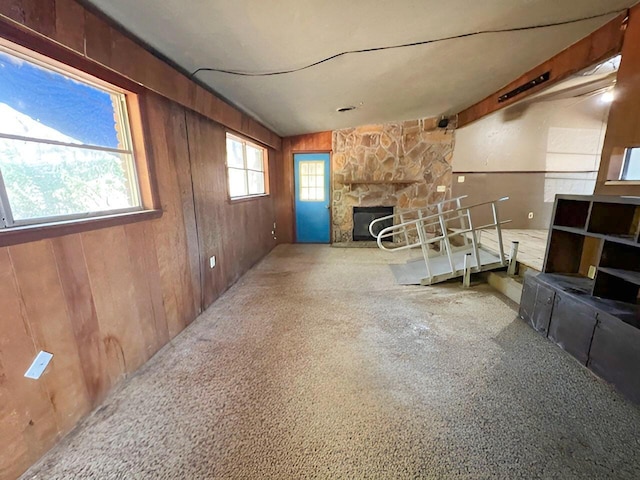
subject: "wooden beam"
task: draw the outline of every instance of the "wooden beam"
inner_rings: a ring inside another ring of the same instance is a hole
[[[550,59],[534,68],[488,97],[458,113],[458,128],[467,125],[489,114],[506,107],[546,88],[582,70],[616,55],[621,51],[624,34],[627,13],[623,13],[586,37],[566,49]],[[550,77],[548,81],[510,99],[503,102],[498,102],[498,98],[504,94],[536,78],[546,72],[550,72]]]
[[[634,182],[618,182],[622,165],[624,152],[627,147],[640,146],[640,111],[638,107],[640,103],[640,5],[631,8],[622,50],[622,59],[618,73],[614,99],[609,114],[606,135],[604,141],[599,172],[595,190],[596,194],[640,196],[640,185]]]

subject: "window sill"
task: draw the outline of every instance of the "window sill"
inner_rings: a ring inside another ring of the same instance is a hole
[[[640,185],[640,181],[638,180],[609,180],[605,182],[605,185],[620,185],[627,186],[627,185],[631,186],[636,185]]]
[[[163,210],[143,210],[141,211],[87,218],[33,225],[13,227],[0,230],[0,247],[4,247],[17,244],[32,242],[44,239],[122,225],[159,218],[163,215]]]
[[[245,196],[241,197],[229,198],[229,203],[233,204],[238,203],[261,199],[265,198],[270,196],[270,194],[258,194],[260,195],[255,195]]]

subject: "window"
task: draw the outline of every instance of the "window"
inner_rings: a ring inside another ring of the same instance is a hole
[[[227,133],[226,141],[227,155],[227,164],[229,191],[230,199],[253,196],[264,195],[268,193],[267,188],[267,172],[265,167],[267,159],[267,152],[265,148],[236,136],[231,134]]]
[[[324,172],[324,161],[299,161],[300,193],[300,201],[325,201]]]
[[[2,216],[1,228],[51,222],[142,210],[142,204],[127,113],[126,92],[90,76],[18,47],[0,46],[0,212]]]
[[[640,148],[627,148],[625,151],[622,170],[620,180],[640,180]]]

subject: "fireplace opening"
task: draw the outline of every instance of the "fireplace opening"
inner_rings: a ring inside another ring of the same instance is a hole
[[[353,207],[353,241],[373,241],[376,239],[369,233],[369,225],[375,219],[391,215],[394,213],[394,207],[376,206],[374,207]],[[393,225],[393,218],[380,222],[375,225],[373,230],[375,234],[379,233],[382,229]]]

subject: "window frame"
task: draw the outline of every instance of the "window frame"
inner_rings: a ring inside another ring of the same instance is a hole
[[[31,61],[69,77],[76,78],[82,82],[121,95],[119,114],[123,116],[125,129],[132,158],[127,174],[135,176],[135,189],[139,205],[131,208],[92,212],[85,212],[77,215],[45,217],[16,222],[11,226],[0,226],[0,247],[6,246],[119,225],[123,225],[162,217],[150,146],[147,142],[149,135],[148,126],[143,120],[148,89],[130,80],[116,72],[90,60],[83,56],[43,37],[39,37],[15,27],[4,25],[6,27],[0,35],[0,47],[11,55],[15,52]],[[6,196],[3,183],[2,192]]]
[[[225,130],[225,165],[227,180],[227,196],[230,202],[236,202],[250,200],[263,197],[270,196],[269,185],[269,179],[268,166],[269,152],[268,148],[233,131]],[[262,151],[262,170],[264,185],[264,192],[254,194],[248,193],[245,195],[232,196],[231,191],[229,170],[233,170],[244,171],[246,191],[249,192],[249,184],[248,171],[258,172],[258,170],[248,168],[247,161],[247,145]],[[243,159],[243,168],[229,166],[229,153],[227,149],[227,143],[229,139],[242,143]]]
[[[639,182],[640,178],[636,178],[632,179],[625,178],[629,169],[629,165],[631,158],[632,152],[635,150],[639,151],[636,154],[640,156],[640,147],[628,147],[624,149],[624,154],[622,160],[622,164],[619,177],[619,181],[624,182]]]
[[[112,99],[114,109],[113,113],[117,120],[124,148],[113,148],[96,145],[78,144],[27,136],[7,134],[0,132],[0,138],[11,140],[27,142],[40,145],[51,145],[81,150],[100,151],[131,156],[124,169],[124,173],[130,188],[130,194],[135,205],[129,207],[55,215],[32,217],[16,220],[14,217],[10,200],[0,168],[0,210],[3,216],[0,226],[2,230],[14,227],[88,218],[139,211],[144,209],[140,191],[140,187],[136,164],[136,156],[134,150],[126,101],[127,92],[121,89],[95,79],[89,75],[84,75],[71,67],[64,68],[54,60],[43,60],[42,55],[26,53],[24,48],[10,46],[5,42],[0,42],[0,52],[15,58],[21,59],[46,71],[50,71],[106,93],[115,97],[116,101]]]

